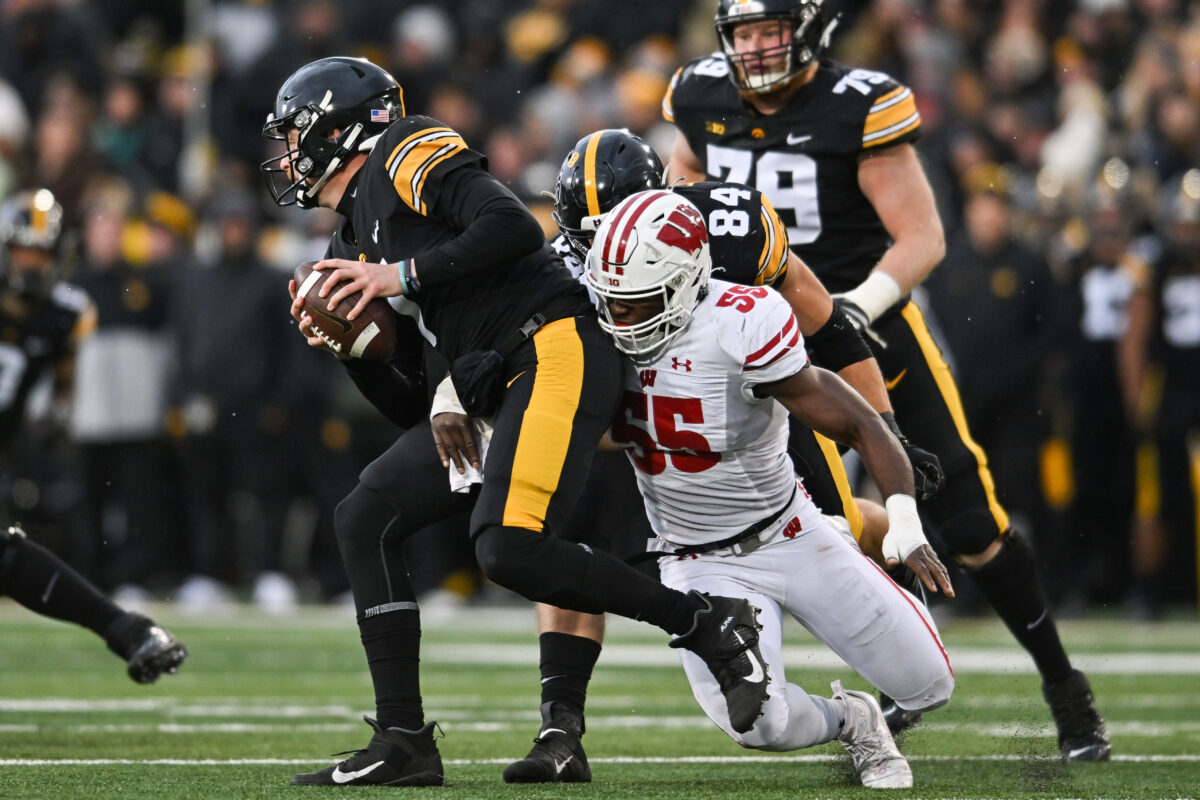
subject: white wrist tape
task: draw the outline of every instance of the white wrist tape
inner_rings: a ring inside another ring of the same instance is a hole
[[[902,494],[893,494],[887,498],[885,504],[889,525],[889,529],[882,542],[881,549],[886,560],[896,559],[902,564],[921,545],[927,544],[927,540],[923,532],[914,497]]]
[[[877,269],[870,273],[866,279],[853,289],[840,295],[847,300],[852,302],[864,311],[872,322],[902,297],[900,285],[890,276]]]
[[[462,414],[466,413],[461,404],[455,390],[451,377],[447,375],[437,387],[431,402],[430,419],[441,413],[451,413]]]

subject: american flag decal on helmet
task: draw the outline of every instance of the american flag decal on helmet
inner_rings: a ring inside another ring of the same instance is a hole
[[[370,122],[375,123],[380,123],[389,122],[391,118],[390,111],[385,109],[370,109]]]

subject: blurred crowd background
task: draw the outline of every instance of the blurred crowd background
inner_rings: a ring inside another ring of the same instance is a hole
[[[288,317],[287,279],[296,263],[320,257],[334,221],[329,213],[277,208],[262,189],[257,164],[275,153],[259,133],[280,82],[305,62],[328,55],[362,55],[388,68],[401,83],[409,113],[426,113],[457,129],[552,232],[548,199],[561,159],[580,136],[601,127],[628,127],[667,155],[674,132],[659,113],[666,84],[679,65],[715,49],[714,0],[450,0],[434,3],[379,0],[0,0],[0,198],[22,188],[49,187],[61,202],[76,239],[67,273],[99,305],[99,327],[81,352],[70,414],[35,413],[2,471],[4,513],[126,603],[155,597],[201,611],[238,598],[283,612],[300,601],[333,600],[346,590],[331,529],[332,508],[398,432],[361,399],[335,359],[307,348]],[[976,438],[988,453],[1001,498],[1044,555],[1045,582],[1061,614],[1100,610],[1143,617],[1169,612],[1196,614],[1200,406],[1200,2],[1169,0],[828,0],[843,15],[830,54],[856,66],[886,71],[913,88],[924,120],[919,149],[947,229],[948,253],[918,298],[936,321]],[[460,528],[452,524],[419,535],[409,547],[410,565],[427,602],[488,602]]]

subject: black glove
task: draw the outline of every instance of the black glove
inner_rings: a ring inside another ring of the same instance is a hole
[[[865,311],[855,303],[839,295],[833,295],[834,308],[840,309],[859,333],[865,337],[869,338],[881,347],[886,349],[887,343],[871,328],[871,321]]]
[[[900,430],[893,413],[887,412],[881,415],[902,446],[909,460],[913,470],[916,495],[919,500],[928,500],[935,496],[945,485],[945,476],[938,457],[934,454],[913,444]]]

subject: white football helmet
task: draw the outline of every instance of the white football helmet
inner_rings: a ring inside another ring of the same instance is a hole
[[[613,338],[618,349],[640,361],[652,360],[686,328],[697,305],[704,296],[711,272],[711,258],[707,231],[702,214],[691,202],[676,194],[663,190],[650,190],[632,194],[608,212],[598,230],[587,259],[586,282],[595,294],[601,327]],[[608,303],[615,300],[642,300],[661,296],[663,310],[643,322],[631,325],[621,325],[614,322]]]

